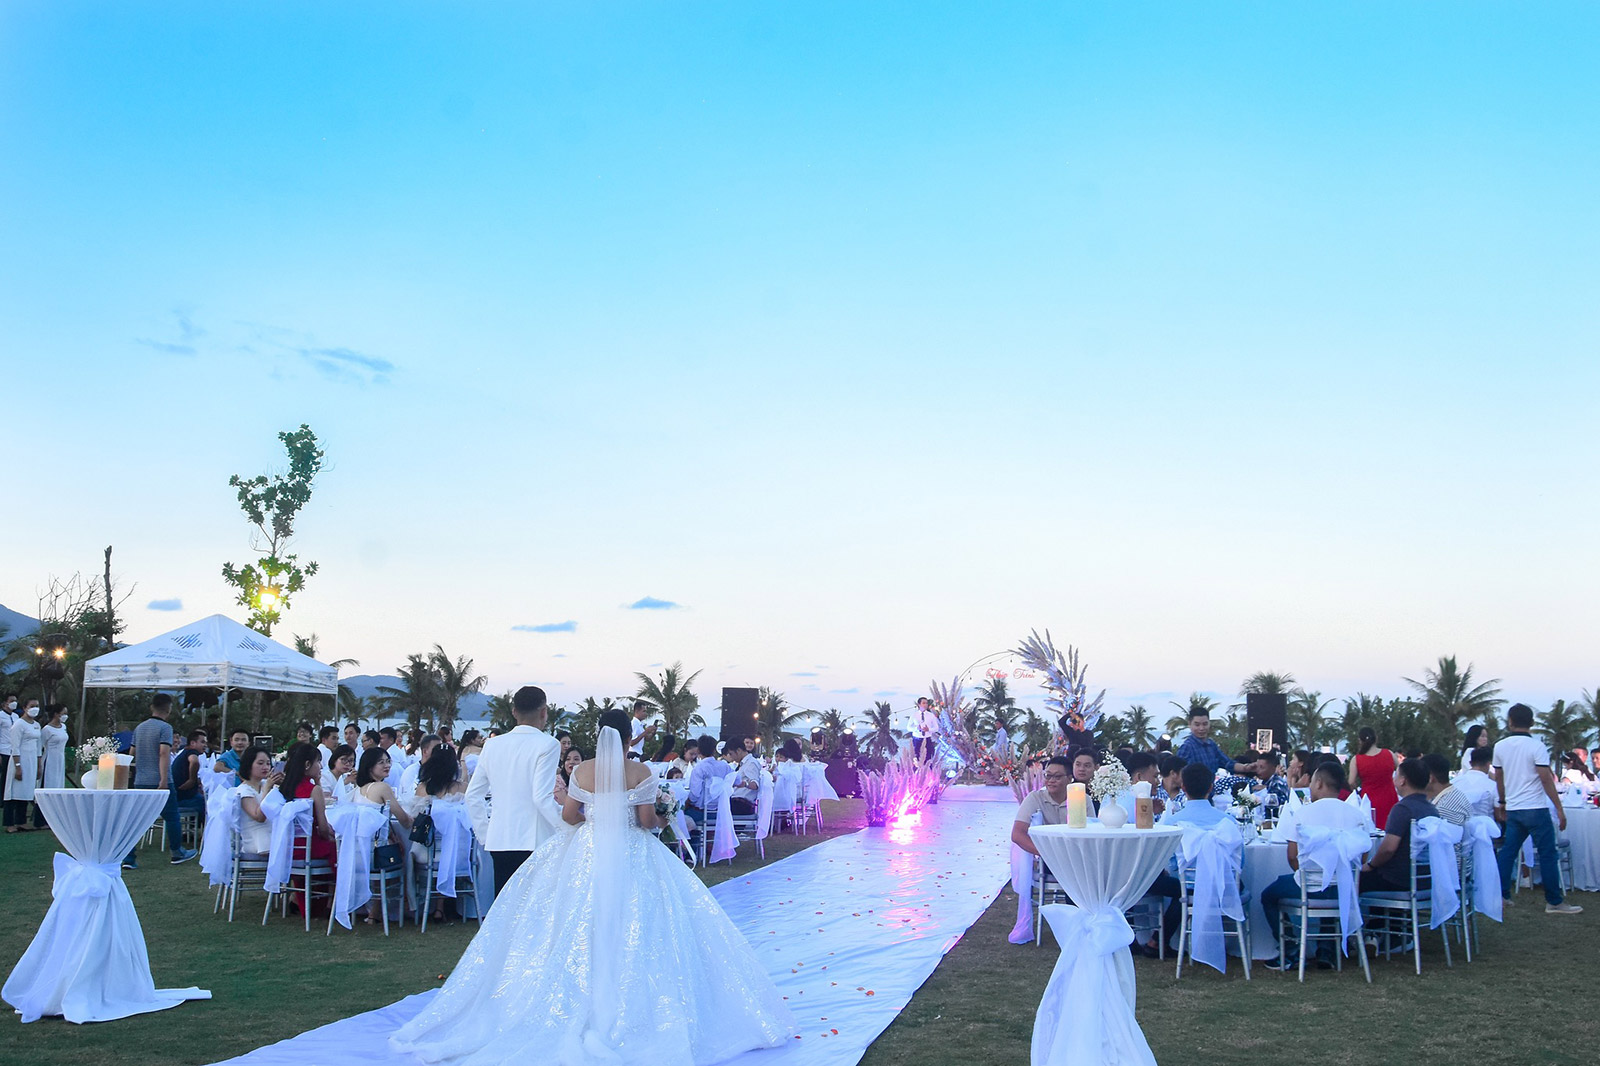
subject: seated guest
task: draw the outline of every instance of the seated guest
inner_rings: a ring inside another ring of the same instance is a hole
[[[1154,754],[1147,752],[1133,752],[1123,760],[1133,786],[1142,783],[1150,784],[1152,798],[1155,797],[1159,781],[1158,761]],[[1136,815],[1135,797],[1131,790],[1116,797],[1116,802],[1121,805],[1131,819]]]
[[[1349,781],[1345,771],[1345,766],[1338,756],[1331,753],[1322,753],[1317,759],[1316,765],[1320,766],[1331,762],[1340,767],[1341,775],[1345,775],[1345,784],[1341,789],[1339,798],[1346,801],[1353,791],[1350,787]]]
[[[1203,828],[1211,827],[1227,818],[1226,813],[1209,802],[1213,779],[1213,771],[1203,763],[1187,763],[1181,772],[1182,788],[1186,801],[1182,806],[1170,809],[1161,821],[1165,825],[1193,825]]]
[[[395,788],[396,795],[409,802],[411,798],[417,794],[417,786],[423,766],[443,744],[442,738],[436,734],[430,733],[424,735],[419,744],[415,759],[400,772],[398,784]]]
[[[1155,792],[1154,813],[1159,817],[1168,811],[1180,808],[1185,802],[1182,786],[1181,775],[1185,762],[1179,757],[1169,752],[1160,756],[1158,767],[1160,782]]]
[[[1394,777],[1399,800],[1391,810],[1385,825],[1385,835],[1376,852],[1363,866],[1360,881],[1360,892],[1410,891],[1410,851],[1412,822],[1421,818],[1438,816],[1438,812],[1425,796],[1430,774],[1419,759],[1408,758],[1401,761]]]
[[[241,782],[240,768],[242,755],[251,745],[251,736],[249,730],[239,726],[230,732],[229,750],[223,752],[213,765],[213,771],[219,773],[233,773],[233,778],[230,787]]]
[[[376,730],[367,730],[361,734],[361,751],[364,752],[372,748],[382,746],[382,735]]]
[[[356,761],[354,752],[350,746],[340,743],[334,748],[327,773],[332,782],[332,789],[326,788],[328,802],[339,802],[348,798],[348,793],[355,788],[353,777]]]
[[[1337,798],[1346,785],[1342,766],[1335,760],[1322,763],[1313,771],[1310,788],[1311,802],[1300,808],[1282,827],[1287,841],[1287,860],[1294,874],[1282,875],[1261,892],[1261,903],[1271,934],[1277,939],[1282,900],[1299,897],[1302,880],[1299,852],[1301,829],[1317,827],[1339,830],[1351,829],[1364,832],[1366,823],[1361,811]],[[1336,887],[1330,880],[1327,888],[1308,893],[1308,898],[1329,899],[1336,897]],[[1317,952],[1318,966],[1332,966],[1331,945],[1322,945]],[[1270,970],[1287,968],[1281,957],[1281,944],[1280,957],[1265,964]]]
[[[777,761],[782,762],[801,763],[803,759],[801,748],[798,740],[794,738],[788,738],[779,748],[777,752]]]
[[[733,767],[723,760],[716,757],[716,740],[709,735],[703,735],[698,739],[697,746],[701,756],[691,770],[684,808],[685,815],[694,822],[697,828],[704,824],[706,809],[711,802],[707,792],[707,785],[710,781],[722,778],[733,771]]]
[[[1289,786],[1285,777],[1278,773],[1279,757],[1277,752],[1269,750],[1259,754],[1254,764],[1254,772],[1249,784],[1251,794],[1265,806],[1280,807],[1288,802]]]
[[[1299,791],[1302,799],[1306,798],[1310,783],[1310,779],[1318,760],[1310,751],[1303,749],[1294,751],[1288,761],[1285,775],[1289,789]]]
[[[256,856],[264,855],[270,850],[271,827],[261,806],[262,799],[281,782],[282,774],[273,771],[271,754],[263,748],[248,746],[240,755],[240,784],[234,787],[240,797],[240,808],[243,815],[239,823],[241,854]]]
[[[1068,787],[1072,780],[1071,762],[1065,756],[1055,756],[1048,759],[1044,766],[1044,786],[1029,793],[1017,808],[1011,833],[1011,840],[1020,849],[1036,857],[1041,854],[1027,832],[1036,814],[1040,825],[1067,825]],[[1044,874],[1051,876],[1046,865]]]
[[[564,785],[570,786],[572,773],[585,759],[583,751],[574,747],[568,749],[563,758],[559,772]]]
[[[1493,750],[1491,746],[1480,746],[1469,749],[1470,768],[1457,774],[1451,785],[1468,800],[1474,814],[1493,817],[1498,795],[1498,784],[1489,772],[1492,764]]]
[[[1587,753],[1582,749],[1573,749],[1572,751],[1563,753],[1561,757],[1563,768],[1560,780],[1566,784],[1592,788],[1595,783],[1595,775],[1589,770]]]
[[[685,766],[685,775],[699,759],[701,755],[697,739],[688,739],[681,749],[680,760]]]
[[[677,760],[677,739],[672,735],[667,733],[656,751],[651,761],[657,764],[669,764]]]
[[[745,741],[735,738],[727,743],[723,757],[733,770],[731,788],[730,807],[731,813],[741,815],[754,813],[760,785],[760,765],[756,756],[748,751]]]
[[[1225,820],[1227,815],[1207,801],[1213,778],[1213,771],[1202,763],[1187,763],[1180,772],[1182,790],[1191,799],[1180,807],[1169,807],[1160,824],[1171,826],[1193,825],[1202,828],[1209,828]],[[1181,850],[1168,861],[1167,871],[1160,873],[1145,894],[1172,899],[1163,912],[1162,934],[1169,942],[1181,923]],[[1136,947],[1135,953],[1156,957],[1161,953],[1153,935],[1149,941]],[[1193,800],[1195,796],[1203,797],[1198,803]]]
[[[1098,751],[1091,747],[1072,750],[1068,755],[1072,776],[1070,783],[1081,783],[1087,787],[1099,765]],[[1098,816],[1099,804],[1092,794],[1088,796],[1088,808],[1091,815]]]
[[[1442,819],[1457,825],[1464,825],[1474,812],[1470,800],[1450,783],[1451,764],[1449,759],[1437,753],[1429,753],[1422,757],[1421,762],[1429,774],[1429,781],[1425,791],[1426,796],[1433,805]]]

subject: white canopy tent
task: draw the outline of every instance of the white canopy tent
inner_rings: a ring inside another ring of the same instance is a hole
[[[153,638],[87,661],[85,668],[84,702],[89,688],[127,688],[156,689],[217,687],[223,691],[222,726],[225,735],[229,688],[239,687],[268,691],[337,694],[338,671],[277,642],[221,614],[212,615]]]

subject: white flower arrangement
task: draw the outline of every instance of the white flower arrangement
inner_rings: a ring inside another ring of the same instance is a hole
[[[81,766],[97,765],[101,755],[117,753],[119,746],[117,740],[110,736],[87,738],[78,747],[78,756]]]
[[[1247,790],[1242,790],[1234,795],[1229,810],[1235,819],[1241,822],[1247,822],[1253,819],[1255,809],[1261,805],[1262,801]]]
[[[1103,803],[1127,791],[1132,785],[1131,778],[1119,760],[1113,758],[1096,770],[1088,785],[1089,792],[1097,802]]]

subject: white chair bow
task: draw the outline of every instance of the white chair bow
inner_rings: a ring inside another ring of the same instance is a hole
[[[1477,912],[1498,922],[1503,920],[1502,891],[1494,841],[1501,836],[1501,830],[1493,818],[1474,814],[1463,826],[1463,845],[1471,854],[1473,877],[1473,905]]]
[[[1362,926],[1355,872],[1357,865],[1371,845],[1370,835],[1360,830],[1300,825],[1299,830],[1298,854],[1302,868],[1309,863],[1323,871],[1325,879],[1330,879],[1334,885],[1340,912],[1341,952],[1345,950],[1344,940],[1355,934]]]
[[[1431,900],[1429,928],[1437,928],[1455,914],[1460,907],[1458,866],[1455,847],[1463,838],[1463,828],[1438,817],[1425,817],[1414,822],[1412,826],[1412,850],[1414,855],[1426,850],[1430,870],[1430,892]]]
[[[241,798],[236,789],[218,789],[206,799],[206,828],[199,858],[199,866],[208,876],[209,884],[214,887],[231,882],[232,866],[232,840],[236,831]]]
[[[352,928],[351,914],[369,901],[372,895],[370,861],[376,837],[388,829],[389,821],[387,807],[368,804],[344,803],[328,810],[326,816],[336,835],[337,851],[336,879],[331,916],[347,929]]]
[[[1032,907],[1034,855],[1012,843],[1011,848],[1011,884],[1018,897],[1018,911],[1016,923],[1007,940],[1013,944],[1027,944],[1034,940],[1034,924]],[[1036,811],[1030,819],[1030,825],[1042,824],[1042,816]]]
[[[1233,819],[1223,819],[1210,829],[1184,824],[1182,851],[1185,866],[1194,866],[1195,882],[1192,907],[1191,958],[1225,972],[1226,950],[1222,919],[1224,915],[1242,922],[1244,911],[1238,888],[1243,842],[1240,828]]]
[[[733,773],[706,782],[707,799],[716,804],[717,816],[710,863],[734,858],[737,851],[737,836],[734,828],[731,807],[731,781]]]
[[[311,799],[282,800],[280,790],[274,789],[262,803],[263,811],[271,824],[271,841],[264,888],[270,894],[280,893],[288,879],[293,859],[293,843],[297,833],[309,838],[313,819],[313,805]]]
[[[464,803],[443,803],[435,801],[429,808],[435,827],[435,853],[438,857],[435,887],[440,894],[452,899],[456,898],[456,880],[464,862],[470,862],[470,855],[467,850],[470,825]]]
[[[775,807],[775,779],[764,767],[761,771],[757,802],[755,838],[759,841],[765,840],[770,833]]]

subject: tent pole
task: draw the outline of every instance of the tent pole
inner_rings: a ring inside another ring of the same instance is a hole
[[[81,694],[79,724],[79,736],[85,736],[84,730],[86,725],[86,711],[88,686],[86,678],[81,688]],[[108,727],[108,734],[115,730]],[[108,711],[108,722],[110,717],[110,711]]]
[[[228,672],[225,667],[223,674],[223,687],[220,731],[222,735],[221,741],[225,745],[231,746],[227,729],[228,696],[229,691],[228,680]]]

